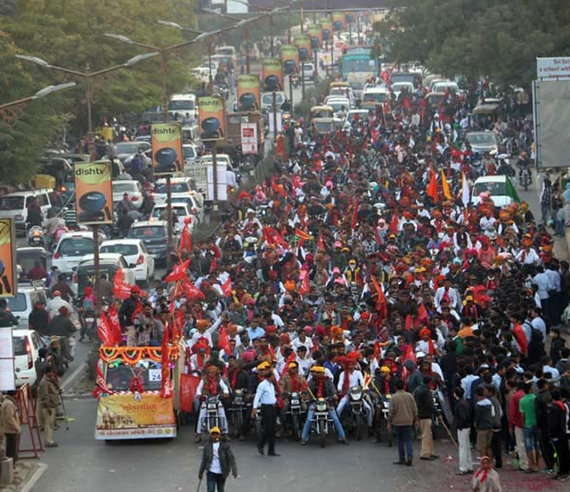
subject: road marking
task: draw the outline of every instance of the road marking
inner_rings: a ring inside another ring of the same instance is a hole
[[[38,464],[38,468],[33,474],[27,482],[21,487],[20,492],[30,492],[35,485],[45,472],[49,466],[47,464],[40,462]]]
[[[64,380],[61,385],[61,387],[62,391],[66,389],[80,374],[87,366],[87,362],[83,362],[67,377]]]

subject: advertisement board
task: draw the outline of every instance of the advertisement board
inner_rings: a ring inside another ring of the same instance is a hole
[[[331,39],[332,27],[332,22],[328,21],[324,21],[321,23],[322,37],[323,41],[328,41]]]
[[[283,86],[283,73],[280,59],[275,58],[267,58],[262,60],[262,71],[261,75],[265,91],[275,91],[282,90]]]
[[[333,29],[336,31],[342,31],[345,25],[345,14],[342,12],[333,12],[332,15],[332,21]]]
[[[249,111],[258,110],[260,106],[260,85],[259,76],[252,74],[243,74],[238,76],[237,83],[237,95],[238,109],[241,111]]]
[[[322,37],[322,29],[320,25],[311,25],[307,28],[307,32],[311,39],[313,48],[314,47],[320,47],[322,43],[323,38]]]
[[[558,79],[570,79],[570,57],[549,57],[547,58],[537,58],[537,77],[539,80]]]
[[[0,391],[12,391],[16,389],[15,374],[14,352],[12,332],[12,327],[3,327],[0,331]]]
[[[210,201],[214,200],[213,168],[213,164],[212,160],[202,160],[186,168],[185,175],[191,178],[196,189],[206,193],[206,200]],[[226,172],[227,170],[226,165],[223,161],[219,160],[216,165],[217,173],[217,200],[227,200],[227,190],[228,182]]]
[[[112,167],[110,161],[96,161],[88,163],[76,163],[74,167],[75,185],[75,193],[77,217],[77,223],[91,225],[111,224],[113,220],[112,171]]]
[[[158,393],[143,393],[137,398],[133,392],[106,395],[98,400],[95,438],[101,440],[120,439],[155,438],[170,438],[176,436],[176,425],[172,398],[161,398]]]
[[[310,59],[312,55],[311,42],[310,35],[302,34],[294,37],[294,43],[297,47],[299,51],[299,57],[301,61],[305,61]]]
[[[298,48],[294,45],[290,44],[286,44],[280,46],[280,56],[283,68],[284,73],[288,75],[296,72],[299,62],[299,55]]]
[[[203,141],[220,140],[224,138],[225,132],[225,108],[223,98],[212,96],[198,98],[199,118],[199,123],[201,134],[201,138]]]
[[[258,150],[257,123],[241,123],[241,140],[242,154],[257,154]]]
[[[152,163],[155,175],[168,174],[182,171],[184,162],[182,150],[182,136],[180,123],[175,122],[169,123],[158,123],[152,124],[151,129]]]

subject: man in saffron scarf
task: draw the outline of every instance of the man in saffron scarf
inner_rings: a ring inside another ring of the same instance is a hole
[[[221,377],[220,372],[218,367],[214,365],[210,365],[205,368],[205,373],[196,390],[196,396],[198,400],[203,402],[200,406],[199,414],[196,433],[196,438],[199,442],[201,434],[208,431],[206,419],[207,413],[207,400],[212,397],[229,398],[229,389]],[[217,408],[218,418],[223,434],[228,434],[228,425],[224,409],[220,400]]]

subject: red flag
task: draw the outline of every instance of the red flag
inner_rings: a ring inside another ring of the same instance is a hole
[[[306,240],[311,240],[312,238],[312,236],[310,234],[303,230],[299,228],[295,228],[294,233],[298,238],[305,241]]]
[[[437,176],[436,172],[430,168],[429,173],[429,179],[428,184],[426,190],[426,195],[428,195],[434,203],[437,203],[439,200]]]
[[[383,291],[376,278],[372,275],[371,280],[373,285],[375,289],[377,294],[376,305],[376,309],[381,319],[386,319],[388,316],[387,302]]]
[[[205,294],[186,278],[180,282],[177,286],[179,289],[179,296],[184,297],[190,301],[197,301],[205,299]]]
[[[170,375],[170,368],[169,345],[171,332],[170,323],[167,322],[164,327],[161,348],[161,377],[162,375],[161,383],[160,398],[168,398],[172,397],[173,391],[173,387]]]
[[[417,320],[423,324],[427,323],[427,322],[429,318],[428,313],[423,303],[421,303],[418,309],[417,316],[416,315]]]
[[[389,230],[390,234],[398,234],[399,218],[396,212],[393,212],[389,226]]]
[[[104,393],[113,395],[114,391],[108,387],[99,362],[96,365],[96,386],[92,393],[95,398],[99,397]]]
[[[227,333],[225,325],[222,325],[219,331],[218,336],[218,349],[221,350],[223,349],[226,353],[227,355],[230,351],[229,339],[229,335]]]
[[[115,274],[113,278],[113,295],[114,297],[122,300],[126,299],[130,296],[131,290],[131,286],[124,281],[124,273],[122,269],[118,269]]]
[[[178,248],[178,254],[185,253],[190,253],[192,250],[192,238],[190,230],[190,223],[185,223],[181,233]],[[190,221],[192,219],[188,218]]]
[[[283,247],[287,249],[289,248],[289,244],[285,241],[283,237],[275,228],[269,226],[263,227],[263,232],[264,238],[269,244],[274,245],[278,245]]]
[[[97,324],[97,332],[98,336],[101,341],[102,345],[107,346],[111,346],[115,345],[114,341],[113,330],[109,322],[107,315],[103,312],[100,317]]]
[[[301,285],[299,289],[299,294],[303,295],[307,295],[310,291],[311,290],[310,285],[310,280],[308,272],[305,270],[301,270],[300,274],[299,272],[299,277],[301,281]]]
[[[221,288],[223,293],[225,297],[227,297],[231,296],[233,286],[232,285],[232,281],[230,276],[229,275],[227,279],[221,286]]]
[[[191,260],[186,260],[175,265],[171,272],[163,279],[167,282],[173,282],[181,280],[187,277],[187,270]]]

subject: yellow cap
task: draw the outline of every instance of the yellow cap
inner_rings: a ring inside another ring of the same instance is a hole
[[[262,370],[267,369],[271,367],[271,364],[269,363],[270,362],[264,361],[257,365],[257,370]]]
[[[314,366],[309,370],[312,372],[323,374],[325,373],[325,368],[321,366]]]
[[[391,372],[389,367],[387,366],[383,366],[380,368],[380,372],[385,373],[389,373]]]
[[[294,361],[293,361],[289,363],[288,366],[289,369],[296,368],[298,367],[298,363]]]
[[[220,428],[216,426],[210,429],[210,434],[216,433],[221,434]]]

